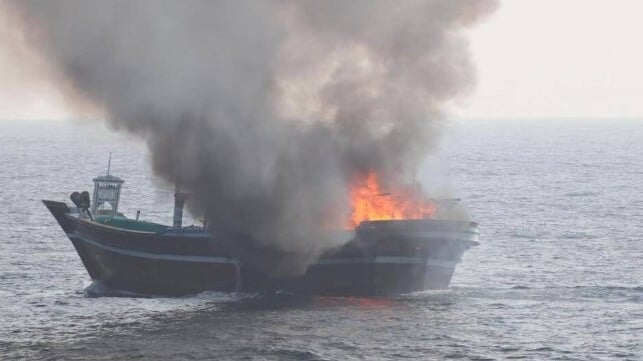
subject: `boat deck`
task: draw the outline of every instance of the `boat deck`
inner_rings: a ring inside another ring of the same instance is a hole
[[[156,223],[131,219],[124,217],[120,216],[94,215],[94,220],[98,223],[110,226],[127,230],[143,232],[159,232],[167,230],[172,228],[172,227]]]

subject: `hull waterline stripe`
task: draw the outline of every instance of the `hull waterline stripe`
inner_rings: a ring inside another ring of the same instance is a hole
[[[167,254],[157,254],[140,251],[123,249],[105,245],[74,234],[68,234],[68,238],[75,239],[82,241],[111,252],[132,257],[145,258],[155,260],[162,260],[182,262],[209,263],[216,263],[233,264],[237,265],[239,260],[222,257],[194,256],[171,255]]]

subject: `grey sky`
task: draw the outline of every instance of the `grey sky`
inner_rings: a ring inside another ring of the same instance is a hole
[[[478,86],[472,93],[453,102],[451,109],[454,115],[467,118],[486,117],[643,117],[643,46],[640,39],[643,29],[640,17],[643,12],[643,2],[635,0],[504,0],[497,12],[475,28],[469,30],[474,60],[478,69]],[[15,32],[15,20],[0,9],[0,118],[23,118],[60,119],[91,115],[100,116],[100,111],[67,107],[60,83],[55,83],[47,75],[47,66],[29,49],[28,40]]]

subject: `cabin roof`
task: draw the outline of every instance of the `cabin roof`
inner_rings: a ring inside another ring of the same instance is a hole
[[[93,178],[94,183],[95,182],[107,182],[120,183],[124,183],[124,180],[116,176],[110,175],[102,175],[104,176],[100,176]]]

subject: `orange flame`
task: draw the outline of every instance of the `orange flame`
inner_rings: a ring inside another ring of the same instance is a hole
[[[350,192],[351,204],[351,217],[348,222],[347,226],[351,228],[357,227],[362,221],[369,220],[391,220],[414,219],[425,219],[432,218],[436,211],[436,206],[432,201],[425,199],[415,186],[408,186],[398,190],[393,194],[383,191],[380,186],[376,173],[371,171],[363,178],[357,179],[353,184]]]

